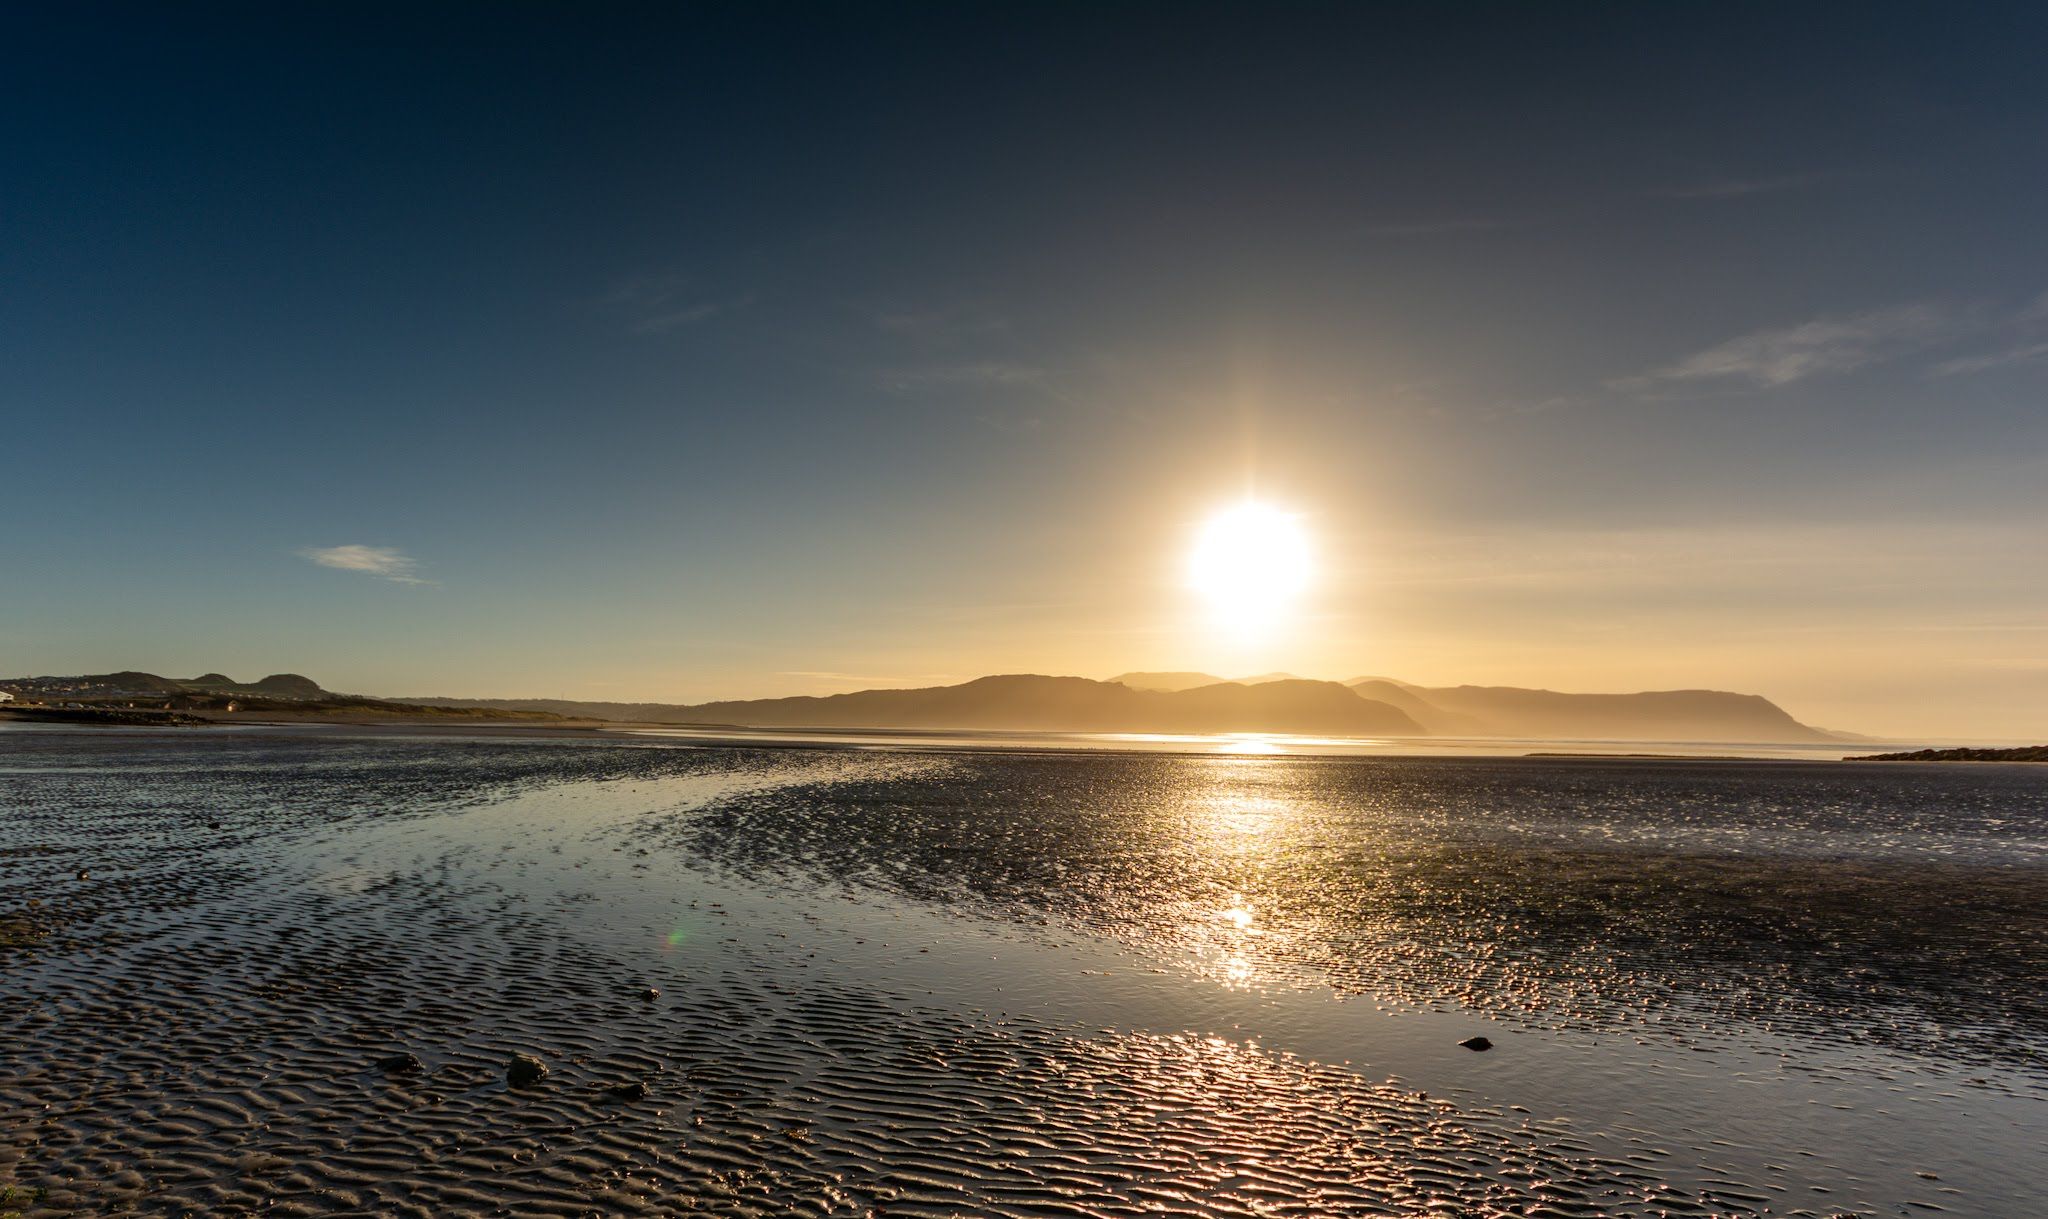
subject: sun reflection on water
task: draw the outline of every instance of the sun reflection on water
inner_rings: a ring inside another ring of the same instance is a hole
[[[1237,756],[1261,756],[1284,755],[1287,751],[1278,739],[1269,734],[1247,733],[1228,736],[1216,745],[1215,749],[1218,754]]]
[[[1247,989],[1258,979],[1252,949],[1253,939],[1266,933],[1256,926],[1256,914],[1240,895],[1233,895],[1233,904],[1215,913],[1212,919],[1212,941],[1208,949],[1217,959],[1216,975],[1230,989]]]
[[[1251,894],[1270,895],[1263,880],[1291,835],[1283,832],[1300,813],[1290,791],[1297,763],[1271,755],[1285,753],[1275,742],[1247,736],[1234,743],[1251,747],[1194,768],[1199,779],[1189,794],[1190,830],[1187,849],[1234,877],[1234,887],[1212,891],[1209,900],[1189,908],[1187,932],[1198,972],[1233,990],[1250,989],[1270,981],[1265,963],[1273,959],[1275,927],[1263,902],[1253,902]]]

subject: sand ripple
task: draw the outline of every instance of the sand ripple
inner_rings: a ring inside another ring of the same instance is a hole
[[[1467,1106],[1238,1039],[1104,1028],[951,1008],[806,972],[802,946],[754,942],[739,927],[681,968],[650,979],[643,958],[579,933],[570,912],[603,900],[592,860],[656,880],[649,844],[666,843],[773,884],[824,883],[1091,923],[1143,938],[1279,929],[1269,953],[1353,983],[1600,1012],[1649,1011],[1653,960],[1699,985],[1723,948],[1778,944],[1779,908],[1734,895],[1754,871],[1708,885],[1681,857],[1632,890],[1639,905],[1667,892],[1632,934],[1601,871],[1590,908],[1547,879],[1563,854],[1515,860],[1442,843],[1401,854],[1387,840],[1313,821],[1290,827],[1282,793],[1160,768],[1077,786],[1050,762],[787,757],[738,751],[529,743],[252,742],[213,737],[208,744],[39,743],[11,755],[0,795],[0,914],[28,910],[37,934],[0,945],[6,1008],[0,1094],[0,1213],[276,1215],[1268,1215],[1621,1216],[1800,1213],[1799,1202],[1731,1178],[1679,1196],[1666,1186],[1663,1153],[1608,1157],[1561,1120]],[[1903,947],[1909,962],[1864,984],[1873,1010],[1938,1010],[1918,958],[1959,942],[1858,882],[1840,882],[1877,930],[1856,932],[1822,893],[1797,899],[1813,921],[1784,943],[1826,950],[1836,936]],[[457,845],[407,828],[564,783],[648,791],[644,814],[599,830],[561,821]],[[1957,991],[2039,963],[2038,910],[1980,876],[1979,909],[2021,942],[1953,983]],[[2037,1030],[2038,1008],[2008,993],[1987,1028]],[[1590,941],[1608,954],[1583,992],[1560,959]],[[684,808],[665,784],[730,781],[734,795]],[[518,1052],[549,1066],[543,1082],[511,1087],[505,1065]],[[1226,899],[1257,911],[1249,928],[1213,918]],[[420,1072],[378,1065],[401,1051],[419,1056]],[[1813,1001],[1783,974],[1773,990]]]
[[[1768,1035],[1880,1044],[1944,1059],[2047,1066],[2048,978],[2048,787],[2006,770],[1877,774],[1858,766],[1603,763],[1568,767],[1521,760],[1237,760],[1085,755],[946,758],[907,783],[893,774],[750,794],[646,833],[761,883],[833,883],[988,910],[999,917],[1065,919],[1168,956],[1200,960],[1222,980],[1307,973],[1344,991],[1506,1014],[1547,1027],[1590,1027],[1668,1037],[1767,1029]]]

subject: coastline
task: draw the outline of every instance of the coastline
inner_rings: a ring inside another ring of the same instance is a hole
[[[1113,753],[1295,757],[1486,758],[1525,757],[1533,760],[1698,761],[1757,762],[1858,761],[1853,752],[1871,747],[1866,743],[1757,742],[1542,739],[1443,736],[1342,738],[1268,733],[1159,734],[873,728],[768,728],[583,719],[513,720],[491,717],[356,713],[191,713],[180,728],[299,729],[326,727],[401,735],[588,739],[593,737],[652,738],[711,748],[802,749],[948,753]],[[0,708],[0,723],[34,723],[90,729],[96,725],[86,721],[41,720]],[[101,727],[157,727],[162,721],[105,723]]]

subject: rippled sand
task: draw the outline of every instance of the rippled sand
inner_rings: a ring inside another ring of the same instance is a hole
[[[1998,778],[1865,775],[1855,768],[1664,765],[876,755],[544,741],[428,741],[310,732],[248,735],[19,733],[0,738],[0,960],[7,1007],[0,1105],[0,1214],[1383,1214],[1506,1215],[1895,1214],[1908,1205],[1990,1216],[2044,1209],[2040,977],[2048,976],[2042,792]],[[550,1073],[524,1089],[505,1079],[509,1054],[535,1055]],[[1475,1055],[1454,1042],[1483,1030],[1498,1048]],[[419,1072],[378,1065],[410,1052]]]
[[[798,873],[881,886],[920,899],[1062,913],[1118,936],[1225,948],[1239,971],[1309,969],[1337,988],[1427,1003],[1454,1002],[1549,1023],[1709,1032],[1741,1020],[1830,1039],[1874,1040],[1960,1059],[2042,1064],[2048,990],[2048,782],[2026,770],[1889,772],[1877,767],[1469,760],[1260,760],[1070,757],[949,759],[921,766],[913,782],[891,774],[741,796],[680,827],[682,846],[764,882]],[[1230,935],[1230,911],[1248,913],[1261,935]]]

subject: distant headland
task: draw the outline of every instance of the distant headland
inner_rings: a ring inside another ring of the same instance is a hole
[[[1803,724],[1763,696],[1705,689],[1581,694],[1496,686],[1425,687],[1382,677],[1362,677],[1339,683],[1274,674],[1230,681],[1202,673],[1126,673],[1109,680],[1027,674],[989,676],[955,685],[909,689],[873,689],[843,694],[683,704],[527,699],[386,698],[332,692],[300,674],[282,673],[243,683],[215,672],[187,679],[126,670],[98,675],[0,679],[0,710],[39,717],[128,723],[220,718],[508,720],[555,724],[589,721],[764,728],[908,729],[1189,734],[1246,732],[1355,737],[1486,737],[1515,739],[1788,743],[1837,743],[1860,739]]]
[[[546,711],[561,715],[644,722],[798,728],[895,728],[1168,733],[1265,732],[1318,735],[1831,743],[1857,739],[1803,724],[1762,696],[1707,690],[1606,694],[1571,694],[1507,687],[1428,688],[1382,678],[1359,678],[1343,683],[1272,674],[1235,682],[1200,673],[1127,673],[1106,681],[1035,675],[990,676],[954,686],[868,690],[838,695],[682,704],[595,702],[548,699],[455,699],[409,697],[421,705]]]

